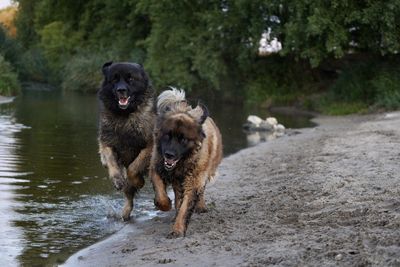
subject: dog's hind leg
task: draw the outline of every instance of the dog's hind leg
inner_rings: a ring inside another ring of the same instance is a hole
[[[195,211],[197,213],[204,213],[208,211],[206,205],[204,196],[205,186],[200,190],[199,191],[198,196],[198,200],[196,204]]]
[[[175,197],[175,210],[178,211],[181,205],[182,200],[183,196],[183,188],[181,182],[174,180],[172,183],[172,185]]]
[[[125,202],[122,213],[122,218],[124,221],[128,221],[130,219],[130,215],[133,209],[133,203],[134,197],[137,191],[136,187],[128,186],[124,191],[125,198]]]

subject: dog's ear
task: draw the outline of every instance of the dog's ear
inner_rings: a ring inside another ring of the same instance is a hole
[[[141,74],[145,82],[145,83],[148,88],[151,87],[151,83],[149,77],[147,73],[141,65]]]
[[[200,119],[200,123],[203,124],[207,118],[208,116],[209,118],[209,111],[207,107],[201,103],[199,103],[199,106],[202,108],[203,112],[203,113]]]
[[[209,112],[206,106],[201,103],[197,103],[199,104],[195,108],[190,111],[189,110],[189,114],[193,116],[199,123],[199,124],[203,124],[209,115]]]
[[[151,88],[152,86],[149,76],[145,70],[144,69],[143,65],[140,63],[131,63],[131,64],[139,69],[142,77],[145,82],[147,88]]]
[[[108,61],[110,62],[105,62],[107,63],[103,64],[102,69],[103,74],[106,78],[107,77],[108,71],[110,66],[112,65],[113,61]]]

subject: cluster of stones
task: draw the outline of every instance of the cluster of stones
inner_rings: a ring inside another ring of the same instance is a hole
[[[247,121],[243,126],[246,130],[253,131],[265,131],[281,133],[283,134],[285,131],[285,127],[281,124],[278,123],[277,119],[273,117],[269,117],[264,120],[259,117],[254,115],[250,115],[249,117],[248,115]]]

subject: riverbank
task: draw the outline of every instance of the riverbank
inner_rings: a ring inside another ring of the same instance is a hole
[[[330,117],[319,117],[316,121],[320,126],[300,130],[295,134],[243,150],[222,160],[217,181],[206,190],[206,198],[211,211],[205,214],[194,214],[185,238],[175,239],[166,239],[174,212],[170,212],[149,221],[129,223],[120,231],[108,238],[73,255],[63,266],[154,266],[160,264],[167,266],[265,266],[270,265],[293,266],[356,266],[360,265],[391,266],[400,265],[400,169],[398,148],[400,141],[400,112],[362,116]]]

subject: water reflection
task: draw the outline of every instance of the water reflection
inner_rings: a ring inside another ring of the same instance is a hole
[[[300,114],[294,111],[276,112],[272,112],[264,108],[253,106],[246,106],[235,104],[224,104],[219,101],[214,100],[206,100],[207,106],[209,108],[211,116],[213,117],[221,131],[223,139],[224,152],[224,156],[234,153],[243,148],[274,139],[279,136],[279,133],[267,132],[269,131],[251,132],[245,131],[242,126],[246,122],[249,115],[256,115],[263,119],[270,117],[276,117],[279,123],[284,125],[287,128],[301,128],[314,126],[315,124],[310,121],[311,117],[310,115]]]
[[[9,238],[0,238],[0,248],[8,248],[1,255],[10,255],[7,265],[39,266],[52,265],[62,261],[73,252],[124,226],[115,214],[120,209],[122,197],[114,192],[99,162],[97,154],[97,103],[94,96],[65,95],[58,91],[30,91],[24,91],[24,95],[16,99],[14,103],[0,106],[0,114],[12,113],[13,115],[2,115],[0,136],[1,166],[0,172],[1,207],[2,213],[1,224],[9,225],[9,231],[3,232]],[[23,125],[27,125],[30,129],[24,129]]]
[[[11,115],[0,115],[0,230],[1,228],[0,235],[0,265],[5,266],[15,265],[16,258],[21,252],[22,248],[20,244],[24,242],[23,233],[12,222],[19,215],[13,210],[19,207],[19,203],[16,199],[20,197],[16,191],[20,186],[17,184],[24,184],[27,180],[23,179],[26,173],[16,171],[21,163],[21,159],[16,152],[20,145],[19,139],[15,137],[15,134],[26,128],[21,124],[16,123],[14,117]]]
[[[246,131],[246,138],[248,146],[253,146],[258,144],[262,142],[270,141],[280,137],[284,135],[284,133],[277,132],[271,131]]]

